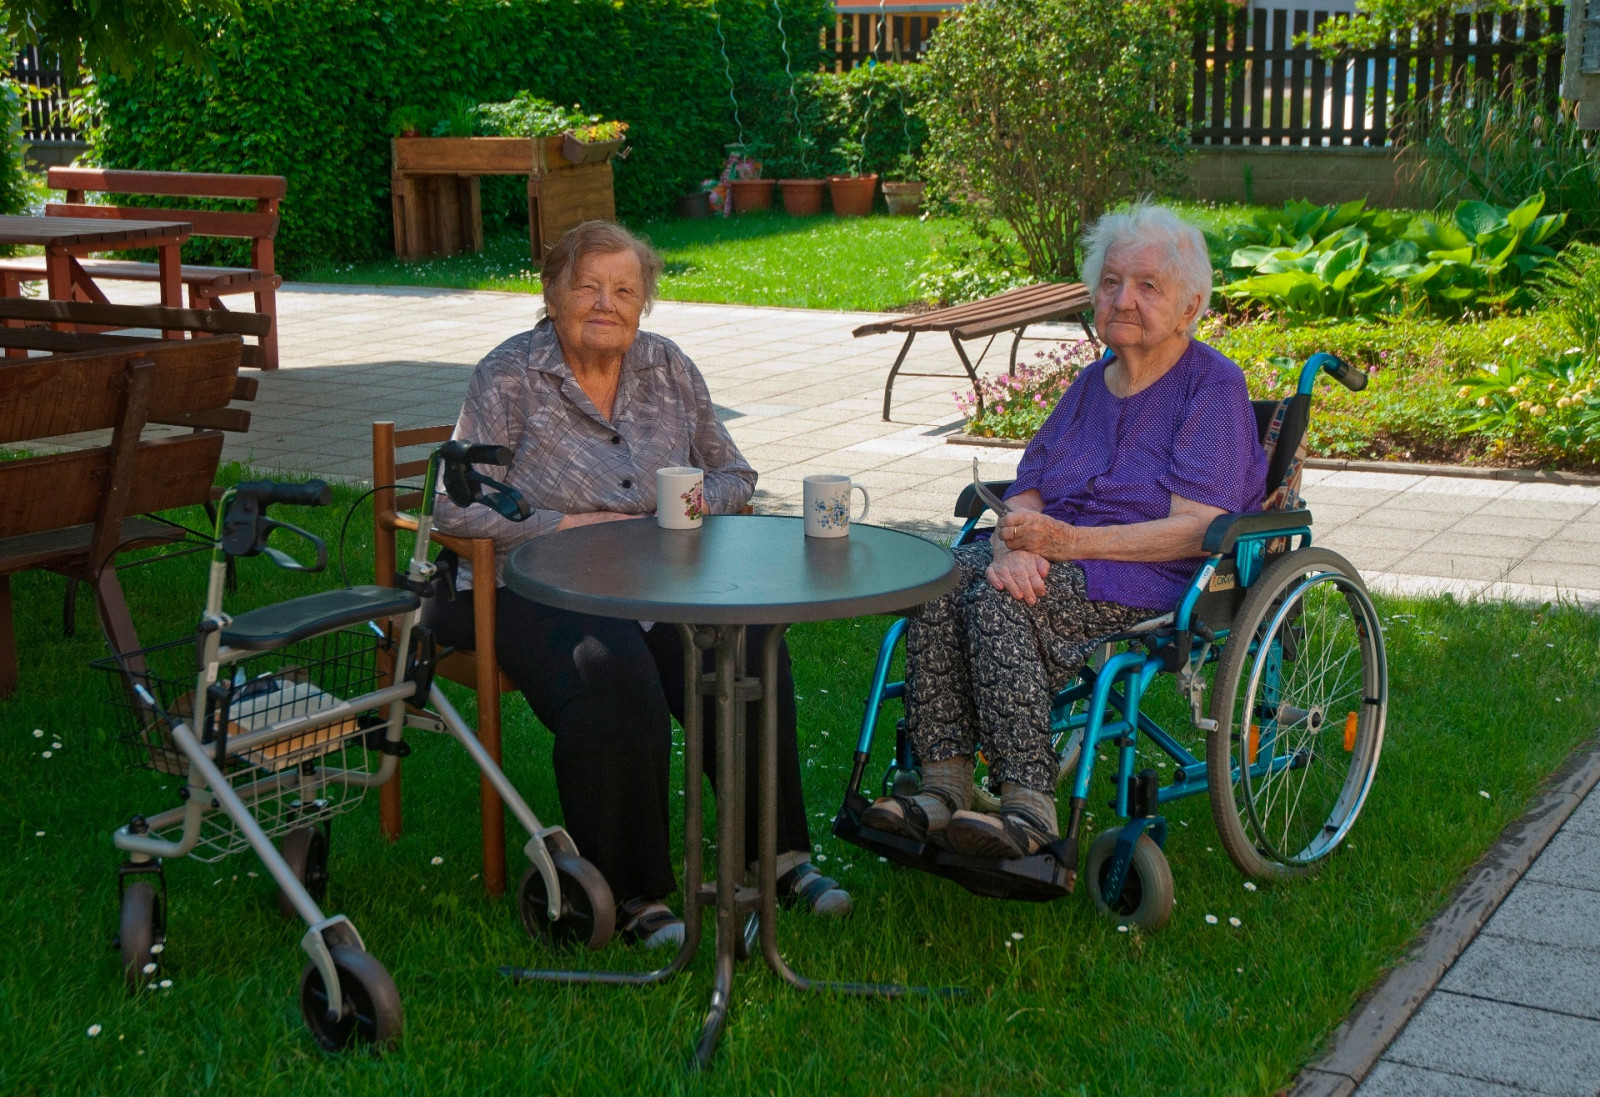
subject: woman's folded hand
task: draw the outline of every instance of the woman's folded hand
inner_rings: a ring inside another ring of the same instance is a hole
[[[1046,591],[1045,579],[1050,566],[1048,560],[1033,553],[1021,550],[1008,551],[997,551],[993,562],[986,572],[986,576],[996,589],[1004,591],[1032,606]]]
[[[1018,508],[1003,516],[998,522],[995,535],[1006,550],[1025,551],[1053,560],[1065,561],[1076,558],[1073,543],[1074,527],[1036,511]]]

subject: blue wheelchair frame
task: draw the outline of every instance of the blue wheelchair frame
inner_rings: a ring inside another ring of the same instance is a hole
[[[1013,861],[985,861],[862,827],[860,814],[870,803],[860,790],[880,710],[886,701],[905,697],[905,684],[888,680],[893,653],[907,631],[908,619],[895,620],[882,641],[872,678],[845,801],[835,821],[834,834],[897,862],[950,878],[980,895],[1042,901],[1073,891],[1078,875],[1078,839],[1098,749],[1109,742],[1117,748],[1114,812],[1130,822],[1122,828],[1101,890],[1113,900],[1120,896],[1139,838],[1146,833],[1163,848],[1167,830],[1159,805],[1209,790],[1207,764],[1141,710],[1141,701],[1157,674],[1175,672],[1179,693],[1187,697],[1194,726],[1210,733],[1217,723],[1205,714],[1202,667],[1217,660],[1239,601],[1232,600],[1228,621],[1208,623],[1200,617],[1208,593],[1231,590],[1241,596],[1268,563],[1268,543],[1278,538],[1298,539],[1297,549],[1311,546],[1311,515],[1306,509],[1219,515],[1204,536],[1206,558],[1174,611],[1106,640],[1130,643],[1127,649],[1110,655],[1098,669],[1085,665],[1077,682],[1056,695],[1052,711],[1052,735],[1084,734],[1069,797],[1069,823],[1062,838],[1037,855]],[[1295,394],[1307,404],[1318,374],[1323,371],[1355,391],[1365,387],[1366,375],[1330,354],[1315,354],[1303,365]],[[1296,755],[1273,750],[1277,725],[1273,716],[1262,720],[1250,777],[1259,779],[1297,763]],[[1171,782],[1162,786],[1153,768],[1135,774],[1137,739],[1142,734],[1167,754],[1177,766]],[[894,760],[884,778],[885,792],[898,791],[899,780],[917,769],[902,724]],[[955,543],[962,546],[975,540],[984,506],[975,502]],[[1270,660],[1264,678],[1266,701],[1276,703],[1281,656]]]

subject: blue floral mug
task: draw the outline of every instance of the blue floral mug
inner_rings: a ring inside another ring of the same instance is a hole
[[[862,521],[867,517],[870,504],[867,491],[862,485],[852,483],[848,476],[833,474],[818,474],[805,477],[803,481],[803,499],[805,536],[828,538],[848,536],[851,520]],[[862,493],[863,509],[853,520],[850,511],[852,489]]]

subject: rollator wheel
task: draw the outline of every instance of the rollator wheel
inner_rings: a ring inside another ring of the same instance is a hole
[[[328,833],[320,826],[313,824],[290,831],[283,841],[280,852],[290,869],[313,899],[320,905],[326,897],[329,875],[327,865],[329,849]],[[280,913],[287,919],[297,918],[298,914],[288,896],[281,888],[276,893]]]
[[[339,1051],[358,1043],[371,1045],[376,1049],[391,1048],[398,1040],[403,1027],[403,1011],[397,989],[385,968],[372,956],[353,946],[336,945],[329,949],[339,981],[343,1010],[338,1018],[328,1017],[328,993],[321,973],[314,963],[308,963],[302,975],[299,995],[302,1017],[320,1047],[328,1051]]]
[[[1224,645],[1215,680],[1211,711],[1217,727],[1208,734],[1207,758],[1210,802],[1219,837],[1232,862],[1246,875],[1273,878],[1301,875],[1333,850],[1347,836],[1369,792],[1381,752],[1387,708],[1387,668],[1380,621],[1357,570],[1336,553],[1319,547],[1294,551],[1271,565],[1250,588]]]
[[[124,979],[130,992],[137,993],[152,981],[159,967],[155,945],[165,941],[165,923],[161,897],[157,888],[143,881],[129,884],[123,892],[120,909],[118,942]]]
[[[553,944],[581,943],[592,950],[599,950],[611,939],[615,926],[615,902],[608,884],[598,870],[583,858],[556,851],[552,856],[561,893],[561,914],[553,923],[548,916],[547,895],[543,876],[531,865],[522,878],[517,892],[519,912],[523,926],[530,936],[544,939]]]
[[[1136,843],[1120,895],[1108,900],[1104,893],[1113,855],[1122,828],[1115,828],[1101,833],[1090,846],[1085,873],[1093,902],[1099,911],[1114,917],[1121,923],[1151,931],[1159,930],[1168,923],[1174,904],[1174,884],[1169,865],[1161,849],[1148,834],[1141,834]]]

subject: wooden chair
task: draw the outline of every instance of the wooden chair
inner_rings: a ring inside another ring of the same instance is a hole
[[[242,345],[237,336],[48,356],[0,363],[0,445],[23,445],[79,432],[111,430],[109,445],[0,461],[0,697],[15,691],[18,675],[9,575],[42,568],[92,584],[108,641],[120,652],[136,651],[138,639],[112,563],[122,550],[174,540],[172,527],[131,516],[207,501],[224,442],[217,430],[196,430],[173,438],[143,439],[142,432],[150,421],[195,423],[226,411],[234,392]]]
[[[494,542],[489,539],[466,539],[435,532],[431,540],[468,561],[477,580],[472,591],[475,617],[474,651],[455,651],[440,662],[437,674],[477,692],[477,736],[498,765],[501,758],[501,694],[516,691],[499,667],[495,651],[495,584],[480,579],[496,575]],[[399,451],[446,442],[453,435],[453,424],[396,431],[393,422],[375,422],[372,427],[376,582],[392,586],[401,567],[396,534],[400,531],[416,532],[417,519],[407,512],[421,503],[420,491],[397,491],[390,486],[425,473],[427,456],[401,461]],[[502,802],[486,778],[480,778],[484,883],[490,895],[503,895],[506,885],[505,830]],[[383,833],[393,841],[402,831],[400,768],[380,792],[380,816]]]

